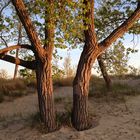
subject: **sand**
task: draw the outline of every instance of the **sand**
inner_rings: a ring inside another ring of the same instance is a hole
[[[123,102],[116,102],[108,100],[89,98],[89,110],[93,117],[93,125],[95,122],[95,127],[91,129],[79,132],[72,128],[68,126],[62,126],[58,131],[51,133],[47,134],[43,134],[35,127],[31,127],[31,122],[30,122],[32,114],[35,114],[38,110],[37,94],[30,94],[20,98],[18,98],[11,102],[4,102],[0,104],[0,140],[140,140],[140,96],[136,96],[127,98],[125,103]],[[67,107],[71,105],[72,97],[72,87],[63,87],[55,90],[55,98],[61,98],[61,100],[56,103],[56,110],[60,112],[65,111]]]

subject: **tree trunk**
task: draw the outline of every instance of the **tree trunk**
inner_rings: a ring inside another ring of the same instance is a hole
[[[102,73],[104,79],[106,84],[107,89],[110,89],[111,87],[111,80],[108,74],[105,66],[101,55],[99,57],[98,55],[97,61],[98,59],[98,63]]]
[[[89,121],[88,106],[88,101],[89,83],[91,75],[91,70],[93,63],[96,59],[98,55],[98,51],[92,52],[94,51],[88,51],[91,50],[90,46],[88,47],[84,47],[85,49],[82,53],[78,66],[76,76],[73,83],[73,102],[72,119],[72,123],[75,128],[80,131],[83,130],[87,129],[91,127],[91,125]],[[89,50],[86,50],[87,49]]]
[[[13,79],[16,79],[18,70],[18,66],[19,65],[15,64],[14,75]],[[16,58],[18,58],[19,50],[20,49],[16,49]]]
[[[56,118],[54,108],[53,90],[52,77],[52,72],[51,61],[47,59],[46,60],[43,64],[42,62],[38,60],[37,65],[36,75],[37,79],[37,84],[38,98],[40,114],[41,120],[45,125],[46,128],[48,132],[51,132],[56,130]]]

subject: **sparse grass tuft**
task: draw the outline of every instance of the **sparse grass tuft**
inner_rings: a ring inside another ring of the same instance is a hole
[[[26,82],[22,79],[14,79],[16,80],[10,79],[6,79],[0,78],[0,102],[4,102],[3,101],[8,98],[13,100],[14,98],[23,96],[27,94],[28,93],[27,89],[29,89],[27,86]]]
[[[57,113],[56,118],[57,122],[59,127],[63,126],[67,126],[72,127],[71,118],[71,111],[65,111],[67,112],[63,112],[59,113],[61,112]]]
[[[31,122],[31,127],[34,127],[39,125],[40,127],[41,122],[40,117],[40,113],[38,112],[34,114],[31,114],[30,118],[29,119]]]
[[[14,80],[10,79],[11,80],[5,79],[0,79],[0,89],[1,93],[5,96],[20,97],[20,96],[25,95],[26,86],[23,80],[19,79]]]

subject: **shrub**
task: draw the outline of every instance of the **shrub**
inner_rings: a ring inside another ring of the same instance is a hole
[[[108,94],[110,96],[116,98],[114,97],[118,97],[122,95],[134,96],[140,93],[140,92],[136,86],[135,88],[130,86],[126,83],[117,82],[113,82],[110,90],[107,89],[104,83],[104,81],[95,80],[94,82],[92,81],[90,85],[89,96],[91,97],[95,96],[93,97],[99,98],[107,95]]]
[[[3,102],[4,98],[4,96],[0,91],[0,103]]]
[[[67,78],[63,78],[59,79],[59,78],[54,80],[54,85],[57,86],[72,86],[73,81],[73,77],[69,77]]]
[[[0,89],[1,93],[5,96],[9,96],[18,97],[24,95],[25,95],[26,91],[25,93],[26,87],[26,85],[23,80],[19,79],[11,80],[13,79],[0,79]]]

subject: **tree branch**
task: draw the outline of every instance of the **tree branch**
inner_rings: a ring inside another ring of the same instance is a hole
[[[0,18],[1,16],[1,15],[4,9],[10,4],[10,0],[0,9]]]
[[[7,48],[2,49],[0,50],[0,54],[4,53],[8,53],[6,52],[16,49],[22,48],[31,49],[32,51],[32,46],[27,44],[22,44],[24,45],[14,45]]]
[[[5,39],[3,37],[1,32],[1,36],[0,37],[6,47],[8,47],[8,45]]]
[[[119,38],[123,36],[125,32],[127,32],[133,25],[140,17],[140,1],[137,8],[129,18],[117,28],[105,39],[99,44],[101,52],[102,52],[106,49]]]
[[[23,25],[25,29],[31,43],[35,50],[36,56],[37,54],[39,58],[42,59],[43,59],[44,54],[44,50],[43,48],[40,40],[34,26],[33,25],[33,24],[30,18],[26,8],[22,0],[11,0],[13,4],[14,5],[20,20],[21,20],[21,22]]]
[[[27,68],[30,69],[34,70],[35,68],[35,61],[25,61],[18,58],[12,57],[14,56],[0,54],[0,59],[8,62],[22,66]]]

